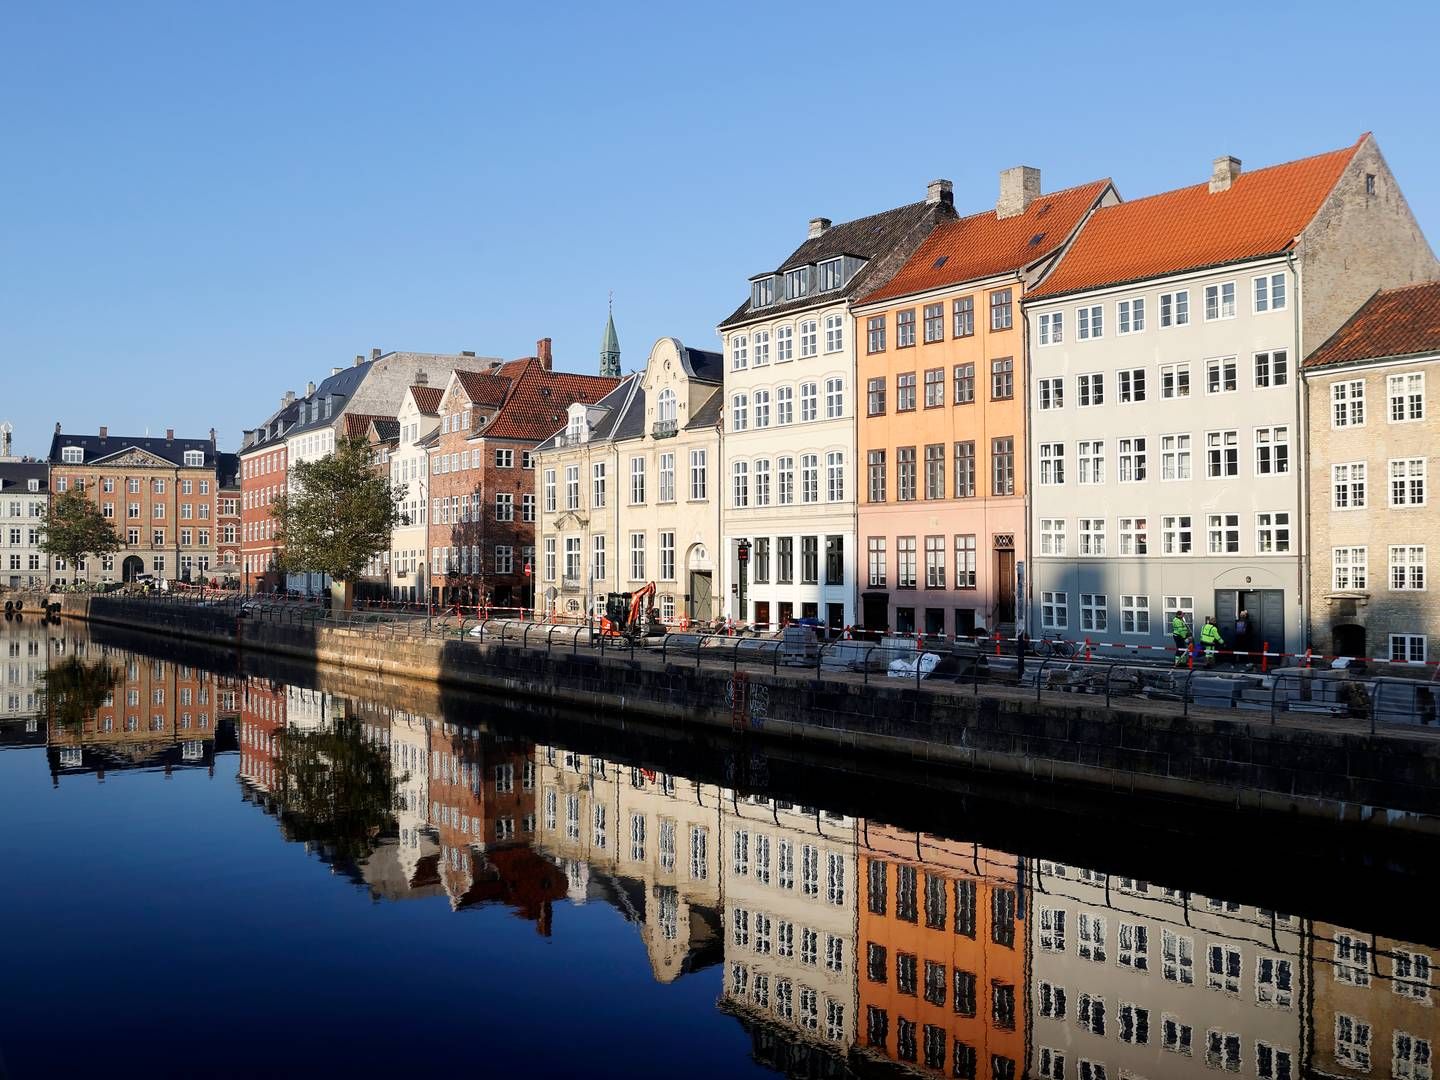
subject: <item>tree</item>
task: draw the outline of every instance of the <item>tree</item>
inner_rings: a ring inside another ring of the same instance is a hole
[[[276,521],[282,569],[327,574],[333,581],[332,595],[337,606],[349,606],[350,587],[377,553],[388,548],[391,533],[401,520],[399,505],[406,492],[406,485],[391,486],[388,476],[374,468],[371,449],[364,438],[340,439],[333,454],[289,466],[291,490],[273,501],[271,512]]]
[[[63,558],[77,569],[81,560],[92,555],[112,555],[120,548],[120,538],[108,520],[104,518],[98,506],[89,499],[81,489],[72,489],[50,499],[44,525],[44,535],[39,546],[46,556]]]
[[[60,731],[80,733],[86,721],[92,719],[122,675],[119,667],[105,660],[89,665],[72,655],[50,667],[43,676],[45,704],[51,721]]]
[[[288,727],[279,737],[272,792],[280,806],[280,816],[289,839],[317,845],[328,860],[342,867],[360,866],[373,852],[382,836],[393,833],[398,802],[388,749],[367,739],[358,723],[344,722],[314,732]]]

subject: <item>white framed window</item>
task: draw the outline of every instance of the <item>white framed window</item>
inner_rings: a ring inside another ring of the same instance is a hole
[[[775,421],[778,426],[788,425],[794,422],[794,390],[792,386],[785,385],[776,388],[774,392],[775,406]]]
[[[1242,957],[1239,948],[1231,945],[1212,942],[1208,945],[1207,987],[1231,994],[1239,994],[1242,975]]]
[[[1121,594],[1121,610],[1122,616],[1121,633],[1129,635],[1148,635],[1150,631],[1150,611],[1148,594]],[[1120,962],[1125,964],[1125,947],[1124,934],[1127,924],[1121,924],[1121,953]],[[1143,957],[1144,947],[1142,942],[1138,953]]]
[[[1066,518],[1041,518],[1039,522],[1040,530],[1040,553],[1046,555],[1065,556],[1067,544],[1066,537]]]
[[[565,470],[565,489],[567,510],[577,510],[580,506],[580,471],[578,465],[566,465]]]
[[[1044,485],[1063,485],[1065,481],[1065,443],[1040,443],[1039,448],[1039,484]]]
[[[1147,439],[1143,437],[1126,437],[1117,440],[1117,471],[1119,483],[1136,483],[1145,481],[1148,475],[1147,460]]]
[[[1257,512],[1256,517],[1256,554],[1287,553],[1291,550],[1290,512]]]
[[[557,496],[557,471],[553,469],[545,469],[543,476],[544,510],[548,513],[556,512],[558,507]]]
[[[1085,407],[1098,406],[1104,404],[1104,373],[1091,373],[1077,376],[1077,403],[1079,407]]]
[[[747,430],[748,425],[749,403],[748,395],[742,393],[732,395],[731,410],[731,419],[730,432],[739,432]]]
[[[1190,555],[1193,549],[1193,531],[1191,515],[1162,516],[1162,553],[1166,555]]]
[[[1146,401],[1146,374],[1144,368],[1123,369],[1117,373],[1118,398],[1121,403],[1133,403]]]
[[[1227,282],[1219,284],[1206,286],[1204,290],[1204,321],[1211,321],[1234,318],[1236,314],[1235,293],[1235,282]]]
[[[1335,591],[1362,590],[1367,589],[1368,571],[1368,550],[1366,546],[1341,546],[1332,549],[1332,586]]]
[[[732,370],[738,371],[747,369],[748,365],[749,339],[747,334],[732,335],[731,342],[731,360]]]
[[[1068,629],[1068,594],[1063,592],[1042,592],[1041,597],[1042,601],[1041,610],[1043,628],[1049,630],[1063,630]]]
[[[1188,398],[1190,394],[1190,366],[1188,362],[1161,365],[1160,369],[1161,399],[1173,399]]]
[[[702,448],[690,450],[690,499],[697,501],[705,500],[708,496],[708,451]]]
[[[1039,379],[1037,398],[1040,411],[1064,408],[1064,379],[1060,377]]]
[[[833,419],[842,418],[844,414],[844,383],[841,377],[830,377],[825,380],[826,404],[826,419]]]
[[[1077,952],[1080,958],[1103,964],[1107,960],[1106,945],[1106,917],[1081,911],[1078,918],[1078,937]],[[1100,614],[1100,628],[1104,628],[1105,599],[1104,595],[1081,594],[1082,620],[1082,629],[1094,629],[1088,623],[1090,618],[1085,614],[1087,603],[1097,601]],[[1100,1031],[1103,1033],[1103,1020]]]
[[[732,465],[732,506],[738,508],[746,507],[749,503],[749,463],[745,461],[734,461]]]
[[[1423,420],[1425,416],[1425,372],[1408,372],[1388,375],[1387,381],[1388,419],[1390,423],[1409,423]]]
[[[771,464],[768,458],[755,459],[753,467],[754,493],[755,506],[769,506],[771,502]]]
[[[1206,369],[1206,394],[1216,394],[1234,392],[1238,387],[1238,370],[1236,357],[1209,358],[1205,361]]]
[[[1165,595],[1164,600],[1164,613],[1168,615],[1179,612],[1188,626],[1194,626],[1194,620],[1195,610],[1193,597],[1184,595]],[[1187,949],[1185,956],[1194,955]],[[1184,939],[1187,943],[1190,939]]]
[[[802,382],[800,386],[800,422],[810,422],[817,419],[818,411],[818,391],[816,382]]]
[[[1077,443],[1077,462],[1078,484],[1105,484],[1105,440],[1082,440]]]
[[[802,454],[800,460],[801,482],[801,503],[815,503],[819,501],[819,456],[815,454]]]
[[[1286,350],[1272,350],[1254,353],[1254,384],[1256,388],[1278,387],[1288,385],[1289,375],[1288,354]]]
[[[1392,1076],[1397,1080],[1431,1080],[1433,1073],[1432,1065],[1433,1061],[1431,1040],[1396,1030],[1392,1036]]]
[[[675,477],[675,452],[667,452],[659,455],[658,468],[658,499],[662,502],[672,502],[676,500]]]
[[[1181,290],[1171,293],[1162,293],[1159,297],[1159,323],[1161,328],[1186,325],[1190,322],[1188,290]]]
[[[802,320],[799,325],[800,347],[800,357],[805,358],[817,355],[818,349],[818,322],[814,319]]]
[[[1257,276],[1252,279],[1253,310],[1256,314],[1274,311],[1281,311],[1287,308],[1287,291],[1285,275],[1281,272]]]
[[[630,580],[644,580],[646,576],[646,534],[642,532],[631,532],[630,537]]]
[[[1148,519],[1143,517],[1123,517],[1118,519],[1117,528],[1119,539],[1119,554],[1124,555],[1141,557],[1148,554]]]
[[[835,502],[844,501],[845,495],[845,471],[844,454],[840,451],[831,451],[826,453],[827,501]]]
[[[1363,462],[1332,463],[1332,509],[1338,511],[1364,509],[1367,503],[1367,464]]]
[[[753,392],[752,404],[753,408],[753,428],[758,429],[768,427],[770,423],[770,409],[771,395],[769,390],[758,389]]]
[[[1106,518],[1079,518],[1079,555],[1084,556],[1097,557],[1106,555]]]
[[[606,536],[602,533],[596,533],[592,539],[592,575],[595,581],[604,581],[607,577],[607,559]]]
[[[1103,309],[1102,305],[1088,305],[1077,308],[1077,340],[1083,340],[1098,339],[1102,337],[1104,328]]]
[[[1331,383],[1331,401],[1332,405],[1331,420],[1332,428],[1339,428],[1363,426],[1365,422],[1365,384],[1363,380],[1345,380]]]
[[[1240,527],[1239,514],[1207,514],[1207,551],[1211,554],[1237,554],[1240,549]]]
[[[630,460],[630,504],[643,504],[646,500],[646,459],[641,456],[632,456]]]
[[[1391,459],[1388,463],[1390,499],[1389,505],[1393,508],[1426,505],[1426,481],[1427,459],[1422,457],[1403,459]]]
[[[1161,481],[1187,480],[1191,478],[1191,435],[1187,433],[1176,433],[1161,436],[1162,469]]]
[[[775,356],[775,363],[785,363],[793,360],[794,346],[794,327],[787,324],[776,327],[774,332]],[[757,350],[756,366],[762,365],[758,348]]]
[[[1432,964],[1429,954],[1397,947],[1392,950],[1392,992],[1397,995],[1428,1003],[1430,999]],[[1419,642],[1421,653],[1418,659],[1424,661],[1424,639],[1421,635]],[[1414,639],[1418,635],[1400,635]]]
[[[1289,473],[1289,435],[1287,426],[1257,427],[1254,433],[1255,469],[1256,475],[1280,475]]]
[[[1117,303],[1117,330],[1120,335],[1124,335],[1143,332],[1145,328],[1145,298],[1135,298],[1128,300],[1122,300]]]
[[[1064,339],[1063,322],[1063,312],[1043,313],[1038,318],[1038,345],[1047,346],[1062,343]]]
[[[62,463],[69,464],[79,464],[83,463],[83,448],[74,446],[64,446],[61,451]]]
[[[842,351],[844,347],[844,317],[840,314],[830,314],[825,317],[825,352],[830,353]]]
[[[1220,478],[1238,475],[1238,431],[1231,430],[1206,432],[1207,464],[1207,477],[1212,478]]]
[[[1335,1017],[1334,1054],[1336,1062],[1343,1067],[1360,1072],[1368,1072],[1371,1067],[1371,1025],[1367,1022],[1344,1013],[1337,1013]]]
[[[1426,589],[1425,571],[1426,567],[1426,545],[1392,545],[1388,547],[1389,586],[1392,591],[1422,591]]]
[[[753,349],[754,353],[753,366],[757,368],[770,365],[770,332],[765,330],[757,330],[753,336]]]
[[[659,556],[660,560],[659,573],[660,580],[671,581],[676,580],[676,543],[674,531],[660,531],[659,536]]]

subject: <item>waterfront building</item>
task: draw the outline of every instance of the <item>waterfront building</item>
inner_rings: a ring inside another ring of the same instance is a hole
[[[1305,1008],[1307,997],[1303,920],[1290,915],[1073,866],[1037,860],[1026,867],[1030,969],[1027,1003],[1032,1076],[1209,1078],[1219,1070],[1268,1080],[1299,1079],[1307,1050]]]
[[[541,494],[537,610],[581,617],[588,613],[603,614],[607,591],[635,591],[653,579],[658,588],[653,603],[667,624],[711,621],[721,609],[714,595],[714,557],[719,548],[721,500],[713,471],[720,458],[720,422],[723,405],[721,354],[687,347],[669,336],[654,343],[643,372],[630,377],[599,401],[571,404],[564,427],[537,448]]]
[[[535,847],[566,874],[570,902],[580,904],[599,899],[611,904],[640,931],[654,979],[665,984],[720,961],[721,877],[719,860],[720,788],[643,768],[627,766],[553,746],[539,746],[534,755],[540,802]]]
[[[225,588],[240,586],[241,568],[241,551],[240,538],[243,521],[241,506],[243,491],[240,456],[232,453],[219,453],[217,457],[217,483],[216,536],[217,558],[211,576],[217,576]]]
[[[995,209],[941,222],[890,281],[860,298],[854,308],[858,442],[855,473],[859,511],[861,621],[867,629],[964,635],[979,629],[1013,634],[1016,624],[1017,579],[1027,558],[1025,516],[1030,481],[1026,460],[1026,325],[1018,312],[1027,288],[1042,278],[1094,208],[1118,201],[1108,179],[1041,195],[1039,170],[1018,166],[1002,172]]]
[[[270,512],[275,498],[286,491],[287,455],[285,435],[299,418],[301,406],[293,391],[286,391],[277,410],[256,428],[244,430],[238,455],[240,463],[240,543],[241,585],[245,592],[274,592],[283,585],[284,580],[278,569],[277,523]]]
[[[1312,923],[1307,954],[1313,1003],[1310,1021],[1314,1039],[1306,1076],[1333,1078],[1367,1075],[1415,1080],[1433,1077],[1437,1034],[1434,984],[1437,954],[1432,948],[1318,921]]]
[[[820,1058],[842,1058],[855,1041],[857,1029],[857,939],[856,820],[848,815],[778,802],[761,795],[741,796],[723,789],[720,801],[720,843],[712,856],[723,881],[725,978],[720,1007],[744,1020],[766,1025]]]
[[[371,449],[373,473],[389,482],[392,474],[392,457],[399,446],[399,423],[395,417],[365,416],[354,414],[346,418],[346,437],[362,439]],[[391,544],[388,540],[383,548],[372,555],[360,577],[355,583],[355,594],[358,599],[381,600],[390,598]]]
[[[918,834],[873,821],[860,826],[858,943],[857,974],[859,1007],[857,1045],[869,1055],[954,1076],[1018,1077],[1024,1073],[1029,1026],[1025,860],[1005,853],[928,834]],[[1046,1077],[1072,1074],[1046,1071]]]
[[[1440,502],[1428,500],[1428,461],[1440,441],[1440,412],[1427,401],[1427,392],[1440,386],[1440,280],[1378,292],[1328,341],[1308,356],[1302,368],[1307,406],[1311,640],[1316,649],[1329,654],[1383,657],[1393,661],[1429,661],[1428,643],[1440,634],[1440,605],[1428,599],[1431,579],[1429,531],[1440,530]]]
[[[72,568],[59,556],[50,561],[54,583],[129,581],[148,573],[158,580],[197,581],[208,578],[216,557],[216,514],[219,460],[213,428],[204,439],[176,438],[172,428],[162,437],[112,436],[103,425],[95,435],[64,433],[57,422],[48,457],[52,496],[74,489],[83,490],[118,534],[122,545],[115,554],[89,558]]]
[[[534,562],[536,490],[533,452],[564,422],[571,405],[598,401],[617,386],[614,378],[553,371],[550,338],[540,339],[535,356],[511,361],[484,372],[454,370],[446,384],[439,408],[440,428],[432,446],[428,444],[430,509],[428,530],[431,592],[438,602],[528,609],[533,578],[524,572]]]
[[[720,575],[726,614],[742,622],[774,628],[801,617],[821,619],[836,632],[855,621],[856,575],[856,498],[855,485],[856,345],[849,303],[885,284],[939,222],[954,218],[951,182],[938,179],[929,185],[925,200],[837,225],[824,218],[811,219],[806,240],[776,267],[751,277],[748,299],[719,325],[725,356],[726,406],[723,447]],[[749,548],[742,564],[742,540]]]
[[[1168,643],[1170,617],[1177,609],[1195,628],[1213,614],[1229,646],[1289,651],[1302,647],[1307,618],[1302,581],[1301,465],[1304,451],[1297,376],[1299,358],[1331,335],[1376,288],[1435,276],[1434,259],[1371,135],[1343,149],[1245,174],[1234,157],[1217,158],[1208,182],[1096,210],[1049,276],[1029,293],[1024,305],[1030,341],[1031,629],[1037,634],[1151,645]],[[1236,641],[1235,620],[1241,610],[1249,613],[1248,634]]]
[[[49,466],[43,462],[0,459],[0,561],[0,583],[12,589],[46,588],[49,583],[48,560],[40,548],[49,500]]]
[[[393,489],[404,486],[405,494],[401,502],[402,520],[392,532],[389,557],[389,583],[391,599],[407,602],[425,601],[429,597],[428,580],[429,446],[440,427],[439,409],[443,388],[429,385],[427,372],[417,375],[417,383],[408,389],[396,417],[399,433],[390,461],[390,476]]]
[[[44,704],[44,677],[48,664],[49,642],[48,624],[40,618],[38,611],[35,616],[8,620],[4,625],[4,652],[0,654],[0,723],[24,721],[30,733],[40,729],[38,718]]]

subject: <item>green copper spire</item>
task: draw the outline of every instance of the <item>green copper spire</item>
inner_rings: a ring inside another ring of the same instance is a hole
[[[613,292],[610,303],[610,311],[602,342],[600,354],[600,372],[602,376],[617,378],[621,377],[620,356],[620,347],[613,317]]]

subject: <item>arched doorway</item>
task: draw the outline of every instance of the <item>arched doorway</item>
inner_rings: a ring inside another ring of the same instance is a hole
[[[137,576],[144,572],[143,559],[136,555],[132,555],[125,558],[122,565],[122,581],[131,582],[135,580]]]
[[[1333,655],[1345,657],[1362,658],[1366,656],[1366,629],[1362,626],[1351,624],[1333,626],[1332,633],[1332,645]]]

